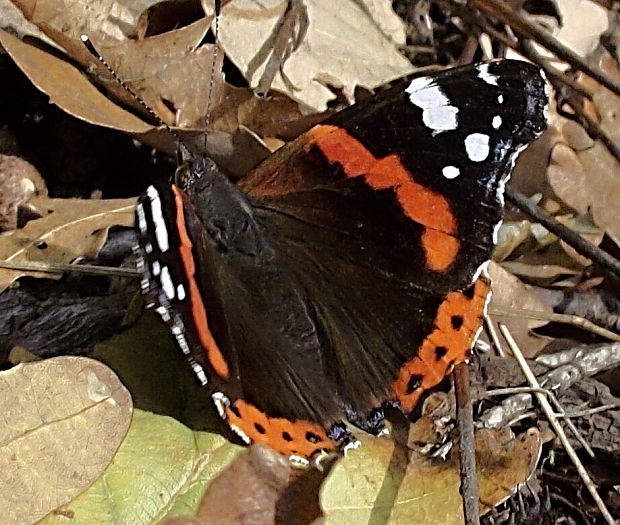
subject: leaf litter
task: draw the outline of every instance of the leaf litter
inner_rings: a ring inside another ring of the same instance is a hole
[[[199,149],[207,110],[214,130],[209,139],[209,152],[238,176],[266,155],[267,145],[290,139],[326,116],[320,112],[354,100],[362,88],[371,89],[413,70],[396,49],[412,31],[383,1],[333,3],[319,0],[304,1],[306,27],[298,45],[275,74],[274,95],[265,100],[255,99],[252,88],[260,81],[271,55],[270,40],[282,19],[286,2],[267,2],[259,12],[253,2],[226,1],[219,35],[231,78],[242,77],[248,84],[235,87],[217,76],[211,83],[212,46],[207,35],[213,30],[212,5],[206,1],[206,15],[158,34],[150,34],[158,1],[141,3],[105,1],[86,9],[86,2],[14,1],[30,22],[68,54],[69,60],[2,32],[0,42],[29,79],[57,105],[84,122],[122,131],[163,152],[172,153],[175,143],[81,46],[80,35],[86,33],[127,84],[150,104],[161,118]],[[344,509],[397,524],[414,516],[417,522],[432,523],[438,518],[416,496],[416,481],[440,498],[448,522],[462,520],[454,458],[443,464],[425,456],[414,459],[389,439],[370,440],[336,465],[322,484],[320,509],[327,522],[345,523]],[[618,164],[574,122],[552,112],[552,129],[520,164],[513,183],[554,216],[597,243],[618,244],[616,213],[619,192],[613,191]],[[504,269],[495,265],[493,306],[550,313],[552,306],[532,285],[542,285],[563,294],[598,271],[596,266],[571,250],[539,226],[510,209],[508,217],[518,226],[497,250]],[[42,215],[0,237],[0,252],[15,257],[23,253],[33,260],[48,260],[48,252],[67,262],[83,257],[95,260],[111,226],[132,224],[132,200],[56,199],[37,194],[30,204]],[[489,509],[505,499],[532,474],[541,446],[540,436],[533,440],[535,419],[503,442],[508,455],[504,462],[523,462],[523,469],[490,471],[489,484],[506,489],[482,499]],[[172,508],[190,516],[202,500],[212,507],[215,495],[244,486],[224,472],[206,493],[205,488],[224,465],[205,460],[204,469],[213,469],[206,482],[182,489],[191,494],[191,504],[172,489],[171,497],[136,518],[141,524],[162,520]],[[510,323],[521,346],[533,357],[557,337],[557,328],[544,320],[492,317]],[[587,80],[583,83],[594,92],[592,111],[601,128],[614,135],[617,97]],[[617,64],[602,52],[599,28],[584,45],[592,50],[591,59],[614,75]],[[290,494],[291,481],[287,477],[272,494],[249,502],[274,516],[277,498]],[[464,38],[454,16],[436,16],[435,31],[449,29]],[[573,346],[595,341],[591,335],[563,331],[561,335]],[[619,447],[612,437],[597,435],[597,443],[612,453]],[[454,62],[453,47],[435,45],[444,62]],[[604,400],[585,395],[581,404],[616,403],[612,392]],[[128,345],[129,353],[148,332],[138,326],[136,336]],[[55,519],[87,507],[58,507]],[[124,486],[147,487],[140,481],[111,477]],[[612,282],[605,275],[593,293],[606,291]],[[227,467],[249,482],[247,468]],[[337,500],[353,495],[358,499],[351,505]],[[146,427],[137,425],[140,440],[147,437]],[[3,279],[4,287],[22,276],[15,275]],[[157,410],[157,400],[151,400],[150,410]],[[614,426],[613,411],[605,421]],[[580,9],[587,9],[589,2],[578,2]],[[180,18],[186,6],[175,7]],[[188,417],[176,409],[176,418]],[[173,459],[184,452],[169,453]],[[438,431],[429,419],[428,428]],[[350,483],[356,490],[344,490]]]

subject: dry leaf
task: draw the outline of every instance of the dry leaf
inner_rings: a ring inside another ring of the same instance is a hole
[[[125,435],[130,422],[132,408],[130,395],[112,371],[97,361],[79,357],[59,357],[35,363],[20,365],[0,373],[0,400],[3,423],[0,427],[0,441],[3,447],[0,456],[0,511],[6,524],[16,525],[33,523],[63,504],[71,500],[93,483],[109,463]]]
[[[321,502],[326,524],[355,525],[362,523],[378,523],[393,524],[416,523],[450,525],[463,524],[462,501],[459,491],[460,479],[457,457],[454,447],[447,462],[438,458],[432,459],[414,452],[409,454],[399,453],[391,439],[366,437],[361,448],[352,451],[336,464],[321,490]],[[519,484],[524,483],[530,476],[538,461],[541,443],[537,432],[532,430],[507,443],[497,438],[503,434],[492,431],[476,432],[476,445],[481,507],[482,514],[511,495]]]
[[[45,212],[41,212],[28,202],[34,196],[47,196],[47,189],[43,180],[36,168],[26,161],[16,156],[0,155],[0,231],[15,229],[18,224],[18,215],[27,214],[29,219],[35,216],[40,216]]]
[[[131,133],[145,133],[153,128],[130,113],[124,110],[109,100],[90,83],[79,70],[70,64],[34,46],[27,44],[6,32],[0,30],[0,43],[35,86],[50,97],[50,102],[54,103],[70,114],[90,123],[124,131]]]
[[[558,10],[559,23],[554,17],[543,14],[529,16],[534,20],[546,27],[555,39],[578,55],[583,57],[592,52],[600,43],[601,36],[606,32],[609,26],[609,17],[608,12],[604,6],[593,0],[555,0],[552,5]],[[552,62],[553,66],[563,69],[568,69],[568,65],[557,58],[543,47],[535,44],[537,51]]]
[[[76,199],[51,199],[39,197],[31,200],[38,208],[47,210],[48,214],[42,218],[28,222],[24,228],[5,233],[0,239],[0,259],[15,263],[29,261],[61,263],[69,263],[80,257],[95,258],[106,239],[108,230],[111,226],[120,225],[130,227],[134,222],[135,199],[86,200]],[[0,269],[0,292],[15,280],[25,275],[40,277],[50,275],[33,272]]]
[[[618,162],[599,141],[593,142],[583,138],[583,132],[576,131],[574,123],[558,116],[552,119],[551,123],[557,131],[557,141],[552,150],[551,161],[548,171],[548,179],[555,192],[563,201],[583,215],[590,213],[595,223],[605,231],[616,243],[620,245],[620,221],[618,221],[618,209],[620,209],[620,179],[617,175],[620,171]],[[592,81],[588,81],[586,86],[594,92],[593,101],[600,119],[599,125],[616,143],[620,142],[620,98]],[[597,64],[616,80],[620,79],[620,72],[614,60],[607,56]]]
[[[180,517],[169,519],[165,525],[181,525],[185,523],[194,523],[202,525],[232,525],[242,523],[246,525],[256,525],[276,523],[309,523],[320,514],[318,503],[318,486],[325,476],[315,469],[301,471],[292,467],[288,458],[277,453],[265,445],[253,445],[239,454],[231,464],[216,477],[203,496],[194,517]]]
[[[531,334],[531,329],[548,324],[545,320],[530,319],[525,315],[521,317],[505,316],[493,314],[495,309],[508,309],[514,311],[515,316],[519,316],[519,309],[536,311],[542,314],[551,314],[553,309],[516,277],[510,274],[499,265],[491,261],[489,268],[492,284],[492,295],[489,310],[494,320],[507,325],[526,357],[534,357],[547,343],[547,339]]]
[[[381,0],[370,2],[364,7],[354,0],[306,0],[303,4],[307,11],[308,28],[299,46],[282,66],[285,80],[279,72],[271,86],[314,110],[325,111],[328,101],[336,97],[326,85],[332,85],[342,90],[349,100],[353,100],[355,87],[360,86],[371,89],[412,71],[412,66],[396,49],[393,41],[402,37],[402,22],[384,6],[388,3]],[[270,53],[274,33],[287,5],[284,0],[267,0],[258,4],[250,0],[236,0],[225,5],[222,10],[219,39],[226,54],[239,69],[252,86],[256,86],[262,74]],[[389,22],[376,22],[368,13],[381,13]],[[393,34],[387,35],[383,32],[389,27]]]
[[[117,525],[121,524],[150,525],[163,522],[166,516],[191,512],[196,506],[200,497],[214,476],[224,468],[238,451],[239,447],[229,443],[221,436],[204,432],[195,432],[171,418],[134,409],[133,417],[126,436],[109,466],[93,484],[76,498],[45,517],[38,525],[65,525],[69,523],[88,525]]]

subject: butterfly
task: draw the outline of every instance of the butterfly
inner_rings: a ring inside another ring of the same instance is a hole
[[[521,61],[500,60],[408,79],[342,111],[283,146],[234,185],[209,158],[194,156],[183,148],[184,161],[171,185],[149,185],[137,204],[138,266],[142,273],[141,287],[151,307],[160,315],[227,424],[247,443],[265,443],[299,463],[306,463],[326,452],[354,446],[350,426],[378,435],[385,432],[383,408],[394,405],[410,415],[424,393],[441,382],[457,364],[466,361],[479,332],[491,286],[484,270],[495,244],[503,206],[503,190],[518,153],[542,133],[546,125],[545,77],[539,68]]]

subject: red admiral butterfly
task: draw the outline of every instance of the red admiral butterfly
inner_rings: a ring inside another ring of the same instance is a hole
[[[150,186],[138,202],[139,266],[143,272],[142,289],[166,324],[228,425],[247,442],[261,442],[304,463],[318,454],[353,444],[345,421],[376,435],[384,432],[382,408],[391,403],[408,415],[425,391],[440,383],[456,364],[466,361],[479,331],[490,288],[483,270],[491,254],[502,213],[504,185],[518,153],[545,129],[545,79],[539,68],[523,62],[507,60],[449,70],[403,82],[341,112],[282,147],[234,186],[211,160],[185,154],[185,168],[178,171],[175,184],[165,187]]]

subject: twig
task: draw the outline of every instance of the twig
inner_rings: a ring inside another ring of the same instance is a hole
[[[555,412],[556,417],[564,419],[566,423],[573,435],[579,442],[585,451],[593,458],[595,457],[594,451],[581,435],[578,430],[572,422],[573,421],[568,420],[565,412],[559,401],[553,392],[547,389],[538,389],[530,387],[513,387],[511,388],[501,388],[486,392],[486,396],[489,397],[500,395],[512,395],[526,393],[530,394],[535,393],[539,393],[547,396],[556,407],[559,412]]]
[[[11,262],[4,260],[0,260],[0,268],[19,271],[39,272],[55,274],[72,273],[77,273],[95,275],[101,275],[138,278],[140,274],[135,268],[120,268],[96,265],[86,265],[53,263],[46,263],[30,261],[21,263],[17,262]]]
[[[620,335],[604,328],[582,317],[570,314],[549,313],[523,309],[514,310],[500,307],[493,307],[488,309],[491,315],[498,315],[508,317],[522,317],[549,321],[573,325],[615,342],[620,342]]]
[[[492,320],[489,315],[485,315],[484,320],[485,326],[492,342],[494,344],[498,357],[505,357],[507,355],[502,346],[498,335]]]
[[[292,51],[296,49],[306,33],[308,22],[306,9],[301,0],[289,0],[284,14],[278,26],[274,29],[275,35],[272,47],[272,51],[257,86],[254,91],[257,96],[262,97],[266,96],[268,93],[274,78],[278,71],[282,71],[283,64],[289,57]]]
[[[474,6],[485,13],[508,25],[518,34],[534,40],[549,50],[562,60],[585,73],[616,94],[620,96],[620,87],[611,78],[598,68],[590,65],[584,59],[562,44],[543,29],[527,20],[502,0],[469,0],[469,4]]]
[[[586,417],[597,413],[616,409],[620,409],[620,404],[607,404],[602,406],[576,411],[572,411],[558,414],[557,413],[558,417],[569,418]]]
[[[559,421],[556,417],[553,409],[546,397],[542,394],[536,392],[536,396],[542,409],[565,449],[586,487],[596,503],[604,518],[609,525],[614,525],[614,520],[601,497],[599,495],[593,482],[568,439]],[[500,324],[500,330],[506,340],[530,385],[535,388],[540,388],[538,381],[532,372],[528,364],[507,327]]]
[[[589,99],[592,99],[592,92],[561,71],[554,67],[550,66],[547,62],[540,54],[531,52],[532,47],[529,41],[517,40],[512,38],[495,28],[481,15],[468,9],[463,9],[461,5],[451,0],[446,0],[450,2],[451,9],[457,11],[461,17],[468,21],[472,25],[480,26],[482,32],[487,34],[491,37],[505,46],[514,50],[525,56],[544,70],[549,78],[554,78],[570,87],[581,95]]]
[[[580,84],[574,79],[569,76],[564,72],[548,64],[548,60],[539,54],[534,47],[531,41],[527,40],[522,40],[518,45],[516,49],[527,58],[538,65],[543,68],[549,80],[554,86],[556,90],[560,91],[562,86],[568,86],[577,93],[591,101],[593,97],[592,91]]]
[[[460,475],[464,517],[464,524],[469,525],[479,525],[479,500],[475,450],[474,425],[470,389],[470,379],[467,363],[457,365],[454,372],[457,412],[457,420],[459,431]]]
[[[506,198],[527,215],[531,217],[541,224],[552,233],[556,235],[572,247],[579,253],[593,260],[614,274],[615,278],[620,278],[620,262],[612,256],[586,240],[576,233],[552,218],[539,207],[530,201],[526,196],[510,188],[506,188]]]

